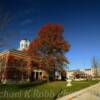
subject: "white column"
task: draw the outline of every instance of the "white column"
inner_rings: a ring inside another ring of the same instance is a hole
[[[34,71],[34,79],[36,79],[36,71]]]

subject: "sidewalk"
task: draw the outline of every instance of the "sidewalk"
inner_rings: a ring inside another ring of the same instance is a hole
[[[58,99],[56,100],[100,100],[100,83],[98,83],[94,85],[85,89],[79,91],[71,94]]]

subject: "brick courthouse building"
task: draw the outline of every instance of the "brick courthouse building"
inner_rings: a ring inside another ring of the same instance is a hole
[[[43,80],[47,78],[48,76],[47,72],[43,69],[42,68],[38,68],[38,61],[40,60],[32,59],[31,58],[27,53],[21,51],[24,49],[27,49],[30,43],[28,40],[24,39],[22,40],[21,40],[20,44],[20,48],[17,50],[13,49],[6,51],[0,53],[0,82],[4,84],[9,83],[15,82],[13,83],[20,82],[24,82],[38,80]]]

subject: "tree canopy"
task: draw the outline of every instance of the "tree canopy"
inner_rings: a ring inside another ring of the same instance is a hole
[[[44,67],[50,72],[51,70],[58,69],[63,69],[64,64],[67,63],[65,64],[69,63],[67,59],[64,54],[64,53],[69,51],[70,47],[69,43],[65,40],[64,39],[63,35],[64,29],[62,25],[56,24],[47,24],[45,25],[40,29],[38,33],[37,38],[32,41],[29,47],[28,52],[32,57],[38,57],[36,58],[40,57],[41,59],[39,63],[41,64],[38,64],[42,67]]]

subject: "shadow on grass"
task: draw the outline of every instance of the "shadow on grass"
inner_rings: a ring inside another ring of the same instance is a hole
[[[22,89],[20,90],[25,89],[26,90],[32,88],[30,87],[35,87],[36,86],[45,84],[47,81],[35,81],[33,82],[23,83],[9,84],[0,84],[0,91],[7,89],[7,90],[11,89],[9,90],[17,90]]]

